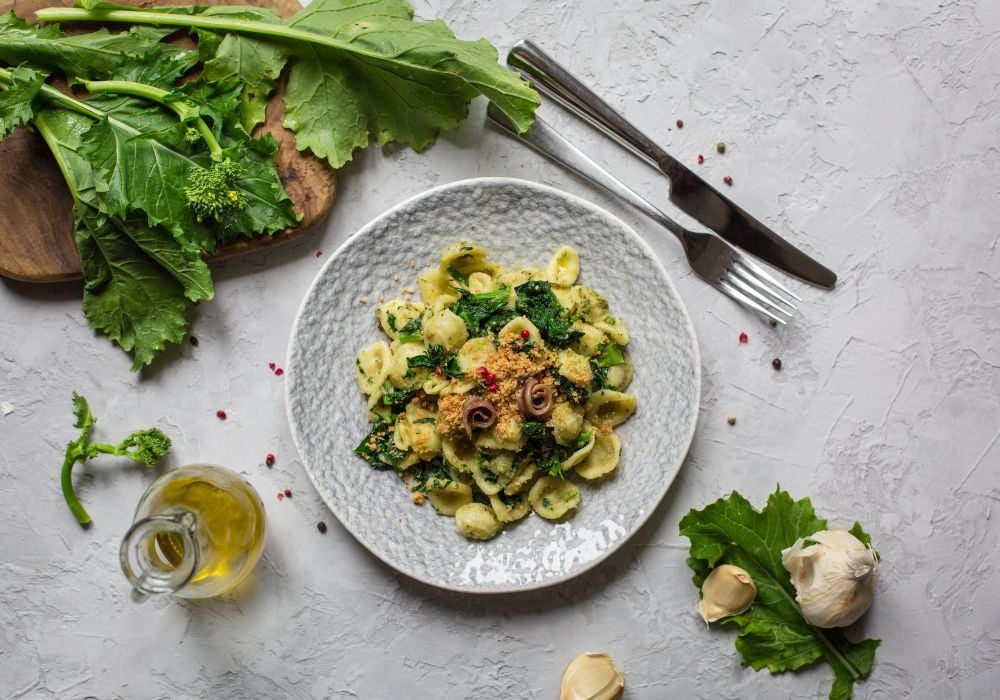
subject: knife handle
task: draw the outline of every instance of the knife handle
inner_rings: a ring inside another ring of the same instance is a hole
[[[674,159],[541,49],[529,40],[520,40],[510,50],[507,60],[508,65],[536,84],[541,90],[578,115],[590,124],[667,174],[676,163]]]

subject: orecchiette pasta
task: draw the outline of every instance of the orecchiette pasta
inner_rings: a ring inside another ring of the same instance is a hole
[[[569,517],[580,504],[581,493],[574,480],[595,480],[612,472],[619,464],[621,441],[613,431],[636,411],[635,395],[624,393],[635,371],[623,348],[630,342],[626,326],[597,291],[579,284],[580,256],[571,246],[559,246],[542,270],[532,267],[507,270],[489,261],[483,247],[460,241],[446,249],[437,264],[417,276],[420,300],[412,300],[413,289],[403,288],[404,298],[382,302],[375,311],[379,326],[391,342],[374,342],[357,353],[354,376],[366,400],[371,429],[354,452],[379,469],[394,468],[412,487],[417,504],[426,499],[441,516],[454,516],[457,530],[468,539],[486,540],[497,536],[506,525],[534,513],[550,521]]]

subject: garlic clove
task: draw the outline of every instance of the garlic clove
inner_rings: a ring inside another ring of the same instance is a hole
[[[796,599],[805,618],[812,626],[823,628],[843,627],[852,624],[864,614],[873,602],[878,576],[877,560],[873,551],[853,535],[845,530],[824,530],[805,538],[800,538],[790,547],[782,551],[782,561],[796,591]]]
[[[563,673],[560,688],[560,700],[617,700],[621,697],[624,687],[623,676],[608,654],[588,652],[580,655],[570,661]]]
[[[722,618],[742,613],[750,607],[756,595],[756,587],[750,575],[743,569],[734,565],[724,564],[712,570],[702,585],[702,597],[698,604],[698,611],[707,623],[714,622]]]

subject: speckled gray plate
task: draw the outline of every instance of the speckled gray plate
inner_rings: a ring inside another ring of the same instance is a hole
[[[587,201],[542,185],[514,179],[486,178],[455,182],[423,193],[384,213],[352,236],[325,264],[303,300],[292,334],[287,365],[287,408],[294,439],[305,468],[323,499],[348,531],[384,562],[410,576],[434,586],[471,593],[496,593],[539,588],[567,580],[601,562],[639,528],[662,499],[680,467],[693,437],[700,397],[700,360],[692,325],[679,296],[651,249],[625,223]],[[429,505],[415,506],[397,475],[373,470],[351,451],[367,432],[365,402],[353,378],[355,357],[362,347],[384,337],[374,321],[373,311],[378,295],[398,299],[401,287],[414,287],[417,272],[435,263],[445,246],[457,240],[471,240],[491,251],[491,258],[506,266],[545,265],[556,246],[569,243],[581,252],[581,282],[600,291],[629,328],[632,341],[628,348],[636,372],[630,390],[638,395],[638,412],[619,429],[623,442],[621,464],[612,479],[598,485],[581,484],[582,502],[574,517],[554,525],[532,514],[486,543],[471,542],[458,533],[453,518],[437,516]]]

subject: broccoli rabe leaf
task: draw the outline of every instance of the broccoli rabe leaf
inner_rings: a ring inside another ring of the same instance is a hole
[[[405,452],[396,447],[393,439],[394,433],[394,422],[378,418],[368,433],[354,450],[355,454],[366,460],[373,468],[381,470],[398,468],[405,456]]]
[[[381,400],[384,405],[391,407],[398,407],[408,402],[415,392],[406,391],[395,387],[387,381],[383,384]]]
[[[85,34],[67,36],[54,24],[44,25],[28,24],[11,12],[0,13],[0,62],[15,66],[28,62],[34,67],[62,71],[68,78],[105,78],[110,76],[126,62],[153,54],[159,57],[176,59],[184,53],[192,53],[183,48],[160,43],[162,39],[173,32],[169,29],[157,29],[149,27],[134,27],[125,32],[111,33],[106,28]],[[184,61],[174,60],[174,67],[184,71]],[[194,65],[195,53],[187,66]]]
[[[795,601],[796,592],[782,563],[781,551],[791,546],[800,537],[806,537],[827,528],[827,521],[817,518],[809,498],[796,501],[780,488],[769,497],[766,507],[758,512],[738,491],[699,510],[691,510],[680,522],[680,533],[691,541],[688,564],[694,572],[694,585],[699,588],[713,568],[721,564],[732,564],[747,570],[758,589],[753,606],[743,613],[722,619],[722,623],[735,625],[741,628],[735,643],[744,663],[758,670],[766,667],[773,673],[796,670],[822,659],[832,666],[835,678],[830,694],[831,700],[845,700],[851,696],[853,683],[860,681],[871,671],[879,640],[869,639],[854,644],[838,629],[817,629],[807,623]],[[868,539],[856,523],[858,533]]]
[[[625,359],[624,355],[619,347],[614,343],[608,343],[601,346],[595,361],[598,366],[606,368],[624,363]]]
[[[571,330],[570,324],[564,316],[566,310],[554,295],[548,282],[537,280],[532,280],[516,287],[516,308],[519,313],[527,317],[539,330],[544,340],[554,346],[563,346],[580,335],[579,332]]]
[[[60,480],[63,494],[68,506],[76,519],[81,525],[89,525],[91,518],[78,499],[72,483],[72,471],[73,467],[101,454],[107,454],[127,457],[148,467],[155,466],[158,461],[167,454],[171,446],[171,439],[156,427],[133,432],[117,445],[91,442],[92,433],[96,421],[85,398],[73,392],[72,399],[76,420],[75,427],[80,430],[80,436],[67,444]]]
[[[420,368],[441,369],[443,374],[449,378],[462,379],[465,375],[459,364],[457,355],[453,353],[445,353],[443,346],[429,346],[425,354],[407,358],[407,364],[409,368]]]
[[[405,323],[402,328],[396,329],[393,324],[393,328],[397,331],[397,337],[401,343],[419,342],[422,337],[421,333],[422,317],[418,316]],[[390,323],[393,323],[393,318],[390,314]]]
[[[506,308],[506,303],[509,296],[510,288],[505,285],[494,291],[477,294],[473,294],[467,290],[458,288],[460,299],[452,305],[451,311],[460,317],[466,324],[470,337],[480,337],[487,331],[495,331],[513,317]]]
[[[26,66],[21,66],[10,71],[11,77],[10,82],[0,93],[0,140],[6,138],[17,126],[25,124],[33,118],[37,107],[39,91],[46,77],[45,73]]]

